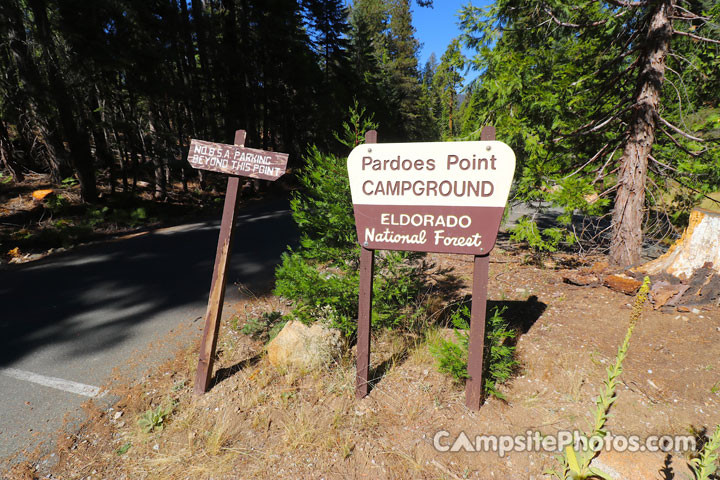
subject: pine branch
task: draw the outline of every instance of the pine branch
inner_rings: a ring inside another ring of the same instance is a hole
[[[686,18],[694,19],[698,19],[706,21],[710,21],[710,17],[704,17],[700,16],[689,10],[681,6],[676,4],[674,9],[682,11],[686,16]]]
[[[679,128],[673,125],[661,116],[658,115],[659,120],[665,125],[672,130],[681,135],[691,140],[701,142],[707,141],[698,137],[693,136],[685,132]]]
[[[619,0],[606,0],[611,4],[621,7],[632,7],[630,8],[645,6],[647,5],[647,1],[641,1]]]
[[[582,28],[598,26],[607,23],[607,20],[600,20],[593,22],[585,24],[575,24],[561,21],[557,18],[555,16],[549,8],[545,8],[544,10],[550,17],[552,21],[560,26],[572,28]]]
[[[660,129],[662,133],[664,133],[671,141],[674,144],[680,149],[687,154],[693,157],[698,157],[710,150],[709,147],[702,150],[696,151],[692,151],[683,146],[680,142],[671,135],[668,131],[661,127]]]
[[[562,178],[565,180],[575,175],[581,171],[588,165],[596,160],[605,150],[610,144],[606,143],[597,153],[581,166],[571,173]]]
[[[717,40],[705,37],[700,36],[687,32],[685,32],[677,30],[673,30],[673,34],[675,34],[683,36],[687,36],[696,40],[697,40],[710,43],[719,44],[720,44],[720,40]]]
[[[612,160],[620,145],[618,141],[612,153],[608,157],[605,163],[599,168],[595,172],[595,177],[591,184],[593,185],[604,178],[606,175],[603,173]],[[617,188],[618,184],[616,183],[611,189]],[[608,193],[607,189],[604,193]],[[602,196],[603,194],[598,195]]]

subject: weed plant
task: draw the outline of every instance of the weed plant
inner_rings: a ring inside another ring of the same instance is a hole
[[[173,409],[172,404],[160,404],[154,409],[151,408],[142,414],[138,420],[138,425],[144,433],[150,433],[154,431],[161,431],[164,427],[166,418],[172,413]]]
[[[603,439],[607,433],[605,427],[610,410],[617,398],[616,391],[618,379],[623,370],[622,365],[628,351],[631,337],[634,329],[642,314],[643,306],[647,299],[650,286],[650,277],[646,277],[636,296],[630,317],[628,328],[624,339],[618,350],[614,363],[607,368],[607,375],[600,393],[596,400],[596,404],[593,416],[594,420],[593,427],[590,435],[582,434],[582,440],[577,445],[567,446],[562,456],[557,458],[561,465],[560,471],[550,471],[549,473],[559,479],[566,480],[583,480],[593,478],[609,479],[608,474],[589,465],[599,452],[589,447],[593,445],[602,445],[602,443],[592,440],[596,438]]]
[[[720,425],[717,425],[713,434],[703,447],[698,458],[690,460],[689,464],[694,476],[694,480],[709,480],[712,478],[718,478],[714,475],[717,470],[717,466],[718,456],[717,451],[720,447]]]

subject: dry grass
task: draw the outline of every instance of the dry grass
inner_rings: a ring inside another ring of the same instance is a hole
[[[111,390],[121,398],[110,412],[88,405],[89,419],[75,435],[65,436],[57,451],[60,459],[53,473],[62,479],[129,479],[364,478],[381,479],[528,478],[553,465],[553,452],[514,453],[502,459],[493,452],[438,453],[431,444],[437,430],[469,434],[523,434],[530,429],[549,435],[561,430],[586,427],[593,397],[601,384],[608,358],[612,358],[624,331],[629,310],[625,296],[601,289],[570,288],[554,280],[555,273],[518,264],[502,263],[492,272],[490,298],[507,298],[509,302],[523,302],[529,285],[548,307],[518,342],[518,355],[523,367],[508,385],[501,387],[508,402],[490,398],[478,413],[464,408],[464,389],[438,373],[426,345],[447,332],[430,328],[424,337],[377,331],[372,344],[376,378],[370,396],[360,401],[355,399],[355,366],[352,352],[327,369],[308,372],[276,370],[262,354],[262,346],[224,323],[216,369],[233,368],[232,373],[201,397],[192,396],[192,381],[197,359],[194,348],[185,348],[140,384],[116,383]],[[675,315],[649,310],[637,329],[609,427],[613,433],[652,434],[685,434],[690,424],[696,427],[718,424],[719,397],[710,393],[720,367],[713,352],[720,348],[720,338],[711,322],[688,323]],[[144,411],[168,400],[177,403],[162,432],[143,433],[135,422]],[[278,298],[256,297],[236,307],[239,324],[264,312],[287,308]],[[674,469],[681,476],[683,459],[674,456]],[[651,378],[657,389],[647,382],[649,365],[656,372]],[[671,355],[657,349],[659,344],[671,346]],[[117,451],[129,442],[132,446],[122,455]],[[117,410],[124,412],[119,419],[113,419]]]

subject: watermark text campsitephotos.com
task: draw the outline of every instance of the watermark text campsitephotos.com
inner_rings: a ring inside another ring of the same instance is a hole
[[[614,435],[609,432],[602,436],[587,437],[579,431],[560,431],[552,435],[545,435],[538,431],[527,430],[524,435],[469,435],[462,431],[454,435],[445,430],[439,430],[433,437],[433,445],[436,450],[442,452],[497,452],[498,456],[502,457],[511,452],[560,452],[570,445],[577,450],[632,452],[686,452],[696,450],[696,438],[691,435],[651,435],[644,438],[636,435]]]

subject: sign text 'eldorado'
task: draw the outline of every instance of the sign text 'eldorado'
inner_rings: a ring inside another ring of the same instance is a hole
[[[401,143],[395,144],[366,144],[358,146],[351,153],[347,162],[359,242],[366,248],[480,255],[487,254],[494,246],[501,219],[508,197],[515,168],[515,155],[508,145],[497,141],[476,141],[470,142]]]
[[[226,174],[268,180],[276,180],[285,173],[288,158],[288,154],[260,150],[234,145],[215,143],[200,140],[192,139],[188,155],[188,161],[193,168],[218,172]]]

